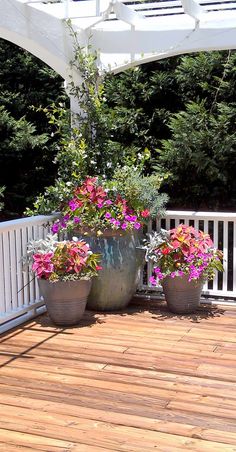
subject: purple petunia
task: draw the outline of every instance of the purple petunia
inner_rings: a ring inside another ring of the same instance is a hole
[[[59,223],[54,223],[51,228],[51,230],[54,234],[58,233],[58,232],[60,228],[60,227]]]
[[[164,277],[163,273],[162,273],[160,268],[159,267],[155,267],[154,270],[154,272],[159,280],[162,280]]]
[[[71,200],[70,200],[68,204],[70,208],[72,211],[76,210],[77,206],[77,202],[73,199]]]
[[[135,223],[137,219],[137,216],[133,215],[125,215],[125,220],[129,222]]]
[[[139,222],[135,222],[137,223],[134,223],[134,228],[138,230],[139,229],[141,228],[141,224]]]
[[[152,285],[156,286],[156,281],[155,277],[151,276],[149,279],[149,281]]]
[[[184,272],[182,270],[178,270],[178,276],[182,277],[183,275],[184,277]]]

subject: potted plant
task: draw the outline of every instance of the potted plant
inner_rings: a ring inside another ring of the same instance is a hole
[[[154,286],[161,284],[164,292],[168,307],[172,312],[179,313],[187,313],[194,312],[199,305],[202,288],[205,281],[213,279],[215,275],[215,271],[223,271],[223,256],[220,250],[215,249],[212,241],[209,235],[190,226],[180,224],[179,226],[169,231],[162,230],[158,233],[151,235],[145,245],[146,251],[146,260],[153,262],[153,274],[150,278],[150,282]]]
[[[115,179],[111,182],[106,184],[99,181],[97,177],[87,177],[82,184],[74,189],[73,196],[61,209],[62,217],[55,222],[52,229],[54,233],[65,231],[85,237],[94,252],[101,254],[102,258],[101,264],[103,268],[98,277],[93,283],[88,302],[89,309],[108,310],[121,309],[127,305],[136,290],[143,261],[144,255],[138,248],[142,234],[142,226],[150,217],[150,210],[144,206],[141,196],[133,195],[133,201],[135,201],[135,210],[117,187],[119,182]],[[157,200],[157,188],[155,192]]]
[[[84,313],[89,293],[91,289],[92,278],[97,275],[101,267],[98,265],[99,261],[99,256],[91,251],[90,247],[85,241],[76,239],[69,241],[57,241],[54,236],[49,236],[44,240],[32,241],[28,244],[26,261],[32,263],[32,271],[35,273],[38,280],[40,292],[44,299],[50,317],[53,322],[58,325],[73,325],[78,323]]]

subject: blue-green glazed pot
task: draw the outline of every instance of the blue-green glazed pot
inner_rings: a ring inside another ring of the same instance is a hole
[[[83,238],[90,246],[92,251],[101,255],[101,263],[102,269],[99,273],[98,277],[93,278],[91,291],[88,298],[87,309],[107,311],[124,309],[127,306],[134,294],[137,288],[144,259],[144,252],[136,247],[140,246],[142,235],[139,231],[132,231],[128,232],[124,231],[105,230],[101,236],[88,232],[84,235],[77,231],[76,235]]]

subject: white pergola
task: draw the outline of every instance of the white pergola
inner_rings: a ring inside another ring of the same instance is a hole
[[[32,53],[50,66],[67,81],[70,70],[70,63],[73,53],[73,39],[70,35],[65,19],[70,19],[81,46],[87,46],[88,42],[99,54],[98,65],[103,69],[118,72],[132,66],[178,54],[205,50],[228,49],[236,48],[236,0],[203,0],[199,3],[195,0],[163,0],[159,1],[133,0],[81,0],[77,1],[69,0],[40,1],[36,0],[0,0],[0,37],[16,44]]]

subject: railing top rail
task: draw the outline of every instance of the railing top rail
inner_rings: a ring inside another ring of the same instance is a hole
[[[236,212],[215,212],[209,211],[211,212],[197,211],[183,211],[167,210],[166,212],[166,216],[170,217],[185,218],[191,217],[193,220],[194,218],[213,220],[217,219],[220,221],[222,218],[222,221],[227,219],[228,220],[235,221],[236,219]]]
[[[0,223],[0,232],[9,231],[15,229],[19,229],[26,226],[34,225],[38,225],[51,221],[59,216],[59,214],[55,213],[56,214],[48,215],[41,215],[23,218],[14,220],[6,221]]]

